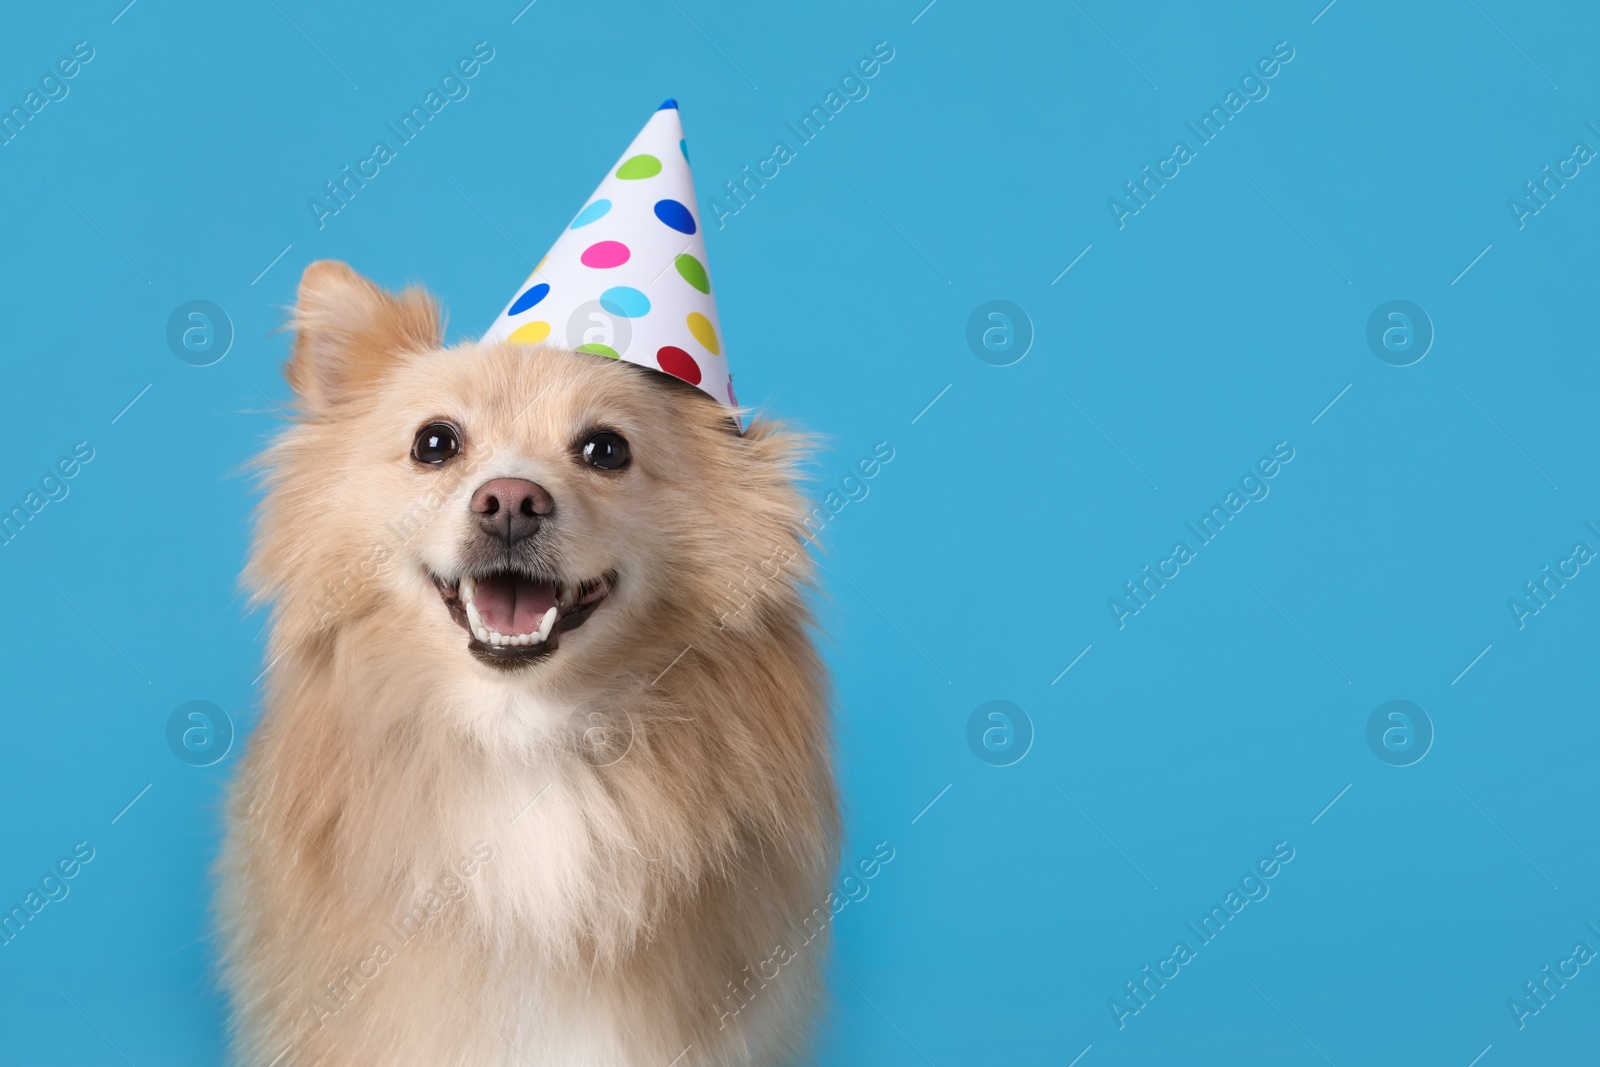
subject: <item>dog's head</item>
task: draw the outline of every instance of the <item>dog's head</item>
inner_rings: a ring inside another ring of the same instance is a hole
[[[697,390],[655,372],[601,357],[552,349],[466,343],[443,349],[435,304],[418,290],[387,294],[339,262],[319,262],[306,269],[294,315],[295,345],[287,373],[299,407],[293,424],[266,457],[269,487],[252,575],[259,596],[278,601],[280,645],[298,641],[331,648],[337,635],[355,632],[373,653],[410,666],[429,660],[454,672],[489,672],[508,684],[544,685],[564,676],[616,671],[623,664],[666,667],[674,651],[760,628],[775,612],[796,619],[806,570],[801,500],[791,485],[797,441],[758,420],[742,435],[726,410]]]

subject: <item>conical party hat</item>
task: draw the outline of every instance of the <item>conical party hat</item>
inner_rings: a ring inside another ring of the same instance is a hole
[[[482,339],[529,345],[545,344],[615,358],[671,375],[694,385],[728,407],[736,406],[695,205],[694,187],[676,101],[668,100],[658,109]]]

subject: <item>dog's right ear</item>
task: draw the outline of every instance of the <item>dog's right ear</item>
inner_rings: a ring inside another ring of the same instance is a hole
[[[340,261],[323,260],[310,263],[302,277],[290,327],[297,333],[285,375],[299,399],[301,408],[312,417],[327,417],[381,377],[400,354],[439,347],[441,336],[438,310],[432,298],[420,289],[409,288],[397,294],[383,290]]]

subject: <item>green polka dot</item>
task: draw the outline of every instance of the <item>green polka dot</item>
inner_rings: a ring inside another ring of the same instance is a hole
[[[640,154],[632,157],[621,164],[616,172],[616,177],[625,180],[635,180],[653,177],[661,172],[662,165],[658,158],[649,154]]]
[[[614,359],[620,359],[619,353],[609,346],[596,343],[590,343],[576,347],[575,352],[594,354]]]
[[[709,294],[710,290],[709,282],[704,267],[694,256],[685,253],[677,256],[674,264],[682,278],[700,292]]]

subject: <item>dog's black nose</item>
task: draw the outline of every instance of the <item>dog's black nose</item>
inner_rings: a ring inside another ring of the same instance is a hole
[[[475,491],[471,500],[471,508],[479,517],[478,521],[484,531],[502,539],[509,545],[528,537],[537,531],[543,519],[553,511],[554,501],[548,491],[535,482],[516,478],[498,478],[486,482]]]

